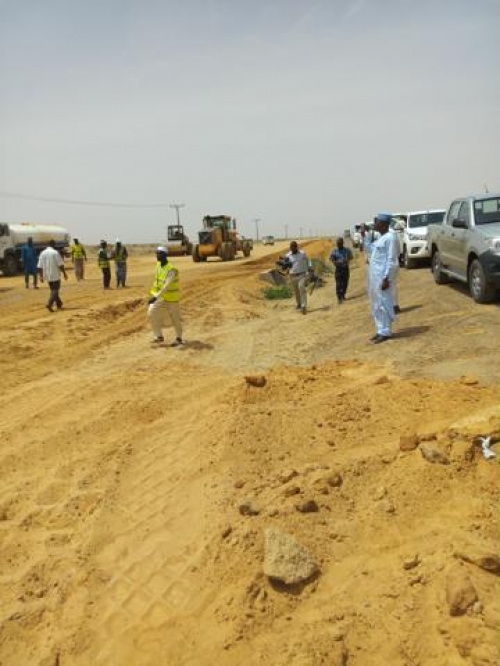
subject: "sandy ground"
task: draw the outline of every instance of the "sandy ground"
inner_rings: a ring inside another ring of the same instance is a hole
[[[495,666],[498,662],[497,626],[498,612],[498,459],[484,460],[474,438],[487,434],[498,436],[498,305],[476,306],[461,286],[435,286],[427,268],[401,272],[401,313],[393,341],[376,347],[367,341],[374,331],[365,294],[365,266],[359,258],[353,267],[349,301],[338,307],[332,278],[311,296],[308,316],[297,313],[291,301],[265,301],[258,274],[271,266],[282,246],[258,248],[249,260],[201,265],[180,257],[185,348],[150,348],[144,301],[154,269],[154,256],[133,253],[128,289],[103,292],[95,265],[89,263],[87,281],[78,285],[72,276],[63,286],[64,311],[50,315],[45,309],[46,288],[26,291],[21,278],[0,278],[0,329],[2,390],[0,396],[0,658],[1,666],[319,665],[340,666]],[[321,568],[317,578],[290,589],[272,582],[263,575],[264,530],[271,526],[291,534],[308,549]],[[462,616],[450,616],[451,576],[474,587],[477,599]],[[425,446],[446,456],[447,464],[432,463],[421,455]],[[247,386],[246,375],[265,375],[265,387]],[[401,438],[415,435],[416,450],[400,451]],[[327,246],[318,240],[307,245],[312,256]],[[311,499],[318,510],[304,513],[296,508]],[[238,507],[250,501],[254,515],[242,515]],[[495,573],[484,568],[485,560],[494,562]]]

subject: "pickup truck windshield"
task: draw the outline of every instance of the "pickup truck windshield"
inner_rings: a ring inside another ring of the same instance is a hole
[[[409,228],[425,227],[431,224],[442,224],[444,217],[444,211],[442,212],[436,212],[419,214],[410,216],[408,223]]]
[[[476,200],[474,204],[475,225],[480,225],[492,223],[500,223],[500,197],[491,198],[480,200]]]

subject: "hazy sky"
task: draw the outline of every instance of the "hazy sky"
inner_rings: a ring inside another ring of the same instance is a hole
[[[0,192],[40,197],[131,204],[168,204],[163,208],[123,208],[78,206],[0,196],[0,222],[32,221],[62,224],[86,243],[119,236],[124,242],[154,242],[164,239],[166,225],[176,221],[170,202],[184,203],[180,218],[193,234],[206,213],[235,215],[243,234],[255,236],[255,218],[260,218],[260,234],[282,235],[287,224],[290,235],[320,231],[332,234],[372,216],[378,210],[409,210],[447,206],[451,198],[483,190],[485,182],[491,191],[500,189],[500,0],[134,0],[0,0]]]

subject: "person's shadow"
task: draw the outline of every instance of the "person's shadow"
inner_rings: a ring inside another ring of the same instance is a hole
[[[402,338],[408,338],[413,337],[417,335],[423,334],[430,330],[430,326],[419,326],[409,327],[401,330],[393,334],[393,338],[397,339]]]
[[[198,340],[191,340],[189,341],[185,341],[181,349],[192,349],[196,351],[202,351],[211,350],[214,348],[212,344],[203,342]]]
[[[418,304],[419,305],[415,305],[404,307],[401,308],[400,313],[403,314],[422,308],[422,305]]]

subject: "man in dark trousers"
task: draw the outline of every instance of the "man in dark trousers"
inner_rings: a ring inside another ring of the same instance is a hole
[[[344,247],[344,241],[342,237],[338,237],[336,244],[336,248],[331,252],[330,259],[335,267],[335,271],[336,291],[338,303],[341,304],[346,300],[346,294],[348,286],[350,274],[349,264],[352,259],[352,251],[348,248]]]
[[[110,289],[111,275],[110,260],[109,258],[107,242],[105,240],[101,240],[100,244],[100,248],[98,252],[98,265],[102,272],[103,280],[103,289]]]

